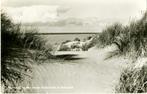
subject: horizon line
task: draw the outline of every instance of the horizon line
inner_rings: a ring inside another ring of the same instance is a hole
[[[99,34],[101,32],[59,32],[53,33],[55,32],[51,33],[53,32],[46,33],[42,33],[38,32],[39,33],[25,33],[28,34],[43,35],[56,35],[69,34]]]

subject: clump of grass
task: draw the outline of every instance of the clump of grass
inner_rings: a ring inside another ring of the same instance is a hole
[[[38,51],[41,51],[43,53],[44,57],[48,54],[51,49],[48,49],[45,44],[46,41],[44,40],[40,37],[35,35],[33,32],[37,32],[34,29],[26,30],[25,31],[30,33],[26,33],[22,32],[21,25],[19,24],[14,24],[8,16],[3,12],[1,12],[1,67],[1,81],[3,85],[4,91],[6,93],[15,93],[19,92],[15,87],[21,86],[20,83],[21,83],[28,78],[28,80],[31,76],[28,74],[31,73],[31,64],[36,62],[37,60],[38,59],[33,59],[41,56]],[[39,55],[35,55],[37,56],[31,54],[30,50],[38,50],[34,53]]]
[[[108,58],[106,59],[116,56],[121,56],[128,57],[132,59],[133,63],[131,61],[131,65],[132,64],[137,61],[138,58],[141,57],[147,57],[147,12],[145,12],[145,13],[141,19],[131,22],[129,25],[125,26],[122,25],[117,23],[108,27],[101,33],[97,39],[98,39],[98,45],[101,47],[103,47],[114,44],[116,45],[118,49],[115,51],[111,52]],[[147,66],[146,65],[142,65],[144,66],[140,68],[134,68],[134,66],[128,67],[121,73],[121,77],[120,78],[119,83],[116,87],[116,92],[121,93],[138,93],[147,92],[147,69],[146,71]],[[138,63],[140,63],[139,61]]]
[[[127,54],[132,58],[133,62],[133,64],[136,63],[134,64],[140,63],[144,63],[142,62],[137,62],[137,59],[141,57],[146,57],[147,55],[147,11],[141,19],[135,22],[133,22],[128,26],[124,28],[124,36],[121,40],[121,44],[118,46],[122,47],[121,54]],[[116,92],[121,93],[140,93],[147,92],[147,66],[147,62],[145,62],[145,63],[142,67],[138,68],[136,68],[133,66],[130,67],[130,66],[125,69],[124,70],[121,74],[119,82],[117,86],[116,87]],[[124,43],[125,45],[122,44]]]
[[[115,90],[116,90],[117,93],[140,93],[147,92],[147,68],[146,70],[147,66],[146,65],[140,68],[134,68],[134,66],[129,67],[125,69],[124,70],[121,74],[120,81],[119,79],[119,84],[117,85]]]
[[[8,87],[16,87],[17,83],[21,82],[26,75],[27,75],[25,71],[28,70],[30,70],[30,67],[24,62],[24,58],[26,53],[25,49],[22,48],[22,43],[20,39],[20,30],[19,26],[21,25],[16,25],[12,23],[12,22],[5,13],[1,13],[1,26],[2,30],[1,31],[1,80],[4,87],[4,92],[8,93],[9,92],[15,92],[15,89],[11,89]]]
[[[97,46],[104,47],[108,45],[111,45],[115,40],[116,37],[120,35],[120,34],[123,29],[123,28],[122,24],[118,23],[116,23],[112,25],[107,27],[107,28],[103,30],[103,32],[99,34],[98,40],[98,44],[100,44]]]
[[[103,47],[107,46],[108,45],[114,44],[118,47],[119,51],[119,54],[124,55],[124,56],[129,55],[131,57],[137,57],[143,55],[141,56],[146,56],[147,54],[147,19],[146,15],[147,17],[147,12],[146,12],[143,17],[139,20],[132,22],[127,26],[123,26],[123,25],[117,23],[108,27],[101,33],[100,34],[98,38],[98,44]]]

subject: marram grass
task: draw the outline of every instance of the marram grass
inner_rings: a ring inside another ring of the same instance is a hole
[[[17,89],[18,85],[19,87],[28,85],[29,81],[31,78],[31,73],[32,69],[31,66],[34,62],[35,63],[41,62],[37,59],[42,59],[42,58],[38,58],[41,54],[43,58],[51,58],[49,53],[51,49],[47,49],[51,47],[47,47],[45,43],[46,41],[41,38],[41,37],[34,35],[34,31],[35,32],[37,31],[33,29],[25,30],[25,32],[29,32],[30,33],[26,33],[22,32],[21,25],[22,24],[14,24],[8,16],[3,12],[1,12],[1,76],[2,88],[3,88],[5,93],[14,93],[23,92],[23,88]],[[32,54],[30,50],[37,50],[35,54],[38,54],[36,55]],[[23,82],[28,81],[25,83]]]

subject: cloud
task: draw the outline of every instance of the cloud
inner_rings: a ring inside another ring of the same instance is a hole
[[[4,8],[4,9],[9,16],[11,17],[14,22],[19,23],[17,22],[26,23],[40,22],[44,22],[53,21],[58,17],[57,14],[57,10],[59,6],[53,5],[51,6],[50,4],[49,6],[37,5],[37,6],[17,7],[10,7]]]
[[[146,8],[146,4],[145,0],[101,0],[5,0],[5,1],[2,5],[6,7],[8,7],[7,10],[8,15],[15,21],[13,22],[30,23],[39,23],[44,22],[42,23],[50,22],[54,22],[59,21],[63,19],[70,18],[79,18],[96,17],[102,20],[112,19],[118,21],[125,21],[125,22],[129,21],[133,18],[140,18],[142,14],[141,15],[141,11],[144,11]]]

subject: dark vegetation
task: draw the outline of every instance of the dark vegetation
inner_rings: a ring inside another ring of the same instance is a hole
[[[51,49],[48,49],[46,46],[46,41],[44,40],[40,37],[33,34],[33,33],[37,31],[34,29],[24,30],[25,32],[22,32],[21,25],[19,24],[14,24],[8,16],[3,12],[1,12],[1,77],[2,87],[6,93],[23,92],[23,90],[21,87],[19,90],[15,87],[18,87],[22,85],[21,83],[25,81],[29,81],[30,78],[31,80],[31,65],[34,63],[38,63],[36,62],[40,61],[45,58],[46,59],[50,57],[50,55],[49,53]],[[28,33],[24,33],[26,32],[30,32]],[[37,51],[34,51],[35,50]]]
[[[123,93],[140,93],[147,92],[147,66],[144,66],[140,68],[137,68],[137,69],[132,66],[133,67],[129,67],[124,70],[121,74],[120,81],[118,85],[116,87],[116,92]]]
[[[129,53],[132,57],[135,53],[135,57],[137,57],[141,55],[147,56],[145,55],[147,55],[146,51],[147,53],[147,21],[145,21],[146,17],[145,17],[146,15],[145,14],[143,18],[137,21],[131,22],[130,25],[126,26],[121,25],[120,23],[116,23],[113,25],[106,28],[100,35],[98,39],[99,40],[98,42],[102,47],[113,44],[116,44],[119,50],[119,54],[124,55],[128,55]]]
[[[115,50],[117,51],[112,54],[114,55],[114,53],[117,55],[122,55],[129,56],[133,58],[137,58],[139,56],[147,56],[147,23],[146,18],[147,20],[146,16],[147,14],[145,14],[142,18],[142,19],[132,22],[128,25],[126,26],[121,25],[123,24],[117,23],[116,23],[106,28],[100,35],[98,39],[99,40],[98,42],[99,46],[103,47],[108,45],[115,44],[118,48],[118,50]]]
[[[130,63],[137,63],[138,58],[147,57],[147,12],[146,12],[141,19],[132,22],[128,25],[126,27],[119,23],[116,23],[108,27],[101,33],[100,34],[97,40],[99,42],[97,42],[99,47],[103,47],[114,44],[116,45],[118,49],[116,51],[112,52],[111,53],[110,57],[117,56],[123,56],[131,58],[133,62]],[[147,92],[147,71],[145,68],[147,68],[147,60],[143,66],[144,67],[138,68],[134,68],[134,66],[129,67],[125,69],[124,70],[121,75],[119,83],[116,87],[116,92],[123,93],[136,93]]]

